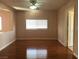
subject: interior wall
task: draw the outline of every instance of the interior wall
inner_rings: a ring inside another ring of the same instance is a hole
[[[21,11],[17,11],[16,14],[16,35],[17,39],[27,39],[25,40],[30,39],[57,39],[57,18],[56,20],[57,16],[56,18],[57,14],[56,11],[42,11],[36,10],[32,10],[30,11],[25,12]],[[27,30],[26,27],[26,20],[28,19],[47,19],[48,21],[48,29],[44,30],[45,29],[41,30]]]
[[[1,3],[0,4],[0,17],[2,17],[2,30],[0,32],[0,52],[2,50],[14,41],[15,41],[15,25],[14,12],[12,11],[15,11],[11,8]]]
[[[69,3],[61,7],[58,11],[58,37],[59,43],[60,41],[62,45],[63,44],[65,46],[67,46],[67,11],[74,6],[75,7],[75,2],[78,0],[71,0]],[[78,36],[77,31],[78,33],[77,28],[77,24],[78,26],[77,21],[79,19],[76,19],[78,15],[75,13],[75,30],[76,28],[74,36],[75,37],[74,42],[74,52],[72,53],[75,53],[76,57],[78,55],[77,52],[78,52],[77,49],[78,49],[77,44],[77,39],[78,41],[77,34]],[[78,11],[76,9],[78,8],[75,8],[76,11]],[[76,4],[77,4],[77,3],[76,2]]]
[[[78,0],[74,0],[76,1],[75,4],[75,27],[74,34],[75,32],[74,37],[74,55],[78,57]]]

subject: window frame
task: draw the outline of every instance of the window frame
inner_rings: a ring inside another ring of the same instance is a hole
[[[0,31],[2,31],[2,17],[0,15]]]
[[[47,19],[26,19],[26,30],[47,30],[48,28],[48,21]],[[35,21],[42,20],[46,20],[47,25],[46,23],[47,28],[46,26],[46,28],[27,28],[27,20],[37,20]]]

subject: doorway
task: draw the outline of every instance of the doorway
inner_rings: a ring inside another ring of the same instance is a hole
[[[74,8],[72,8],[68,10],[68,48],[73,51],[73,46],[74,34]]]

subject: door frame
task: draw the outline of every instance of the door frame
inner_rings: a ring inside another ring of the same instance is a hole
[[[69,14],[68,11],[74,8],[74,6],[73,6],[67,10],[67,48],[69,49],[68,42],[69,38],[68,40],[68,24],[69,26],[68,21],[69,23],[68,19],[69,15],[68,17]],[[74,39],[75,27],[75,8],[74,10],[74,23],[73,27],[74,25],[73,30],[73,51],[70,49],[73,53],[74,49]]]

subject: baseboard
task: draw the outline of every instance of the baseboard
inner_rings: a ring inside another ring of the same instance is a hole
[[[59,40],[57,41],[61,42],[59,43],[65,47],[67,47],[66,44],[65,44]]]
[[[75,52],[74,54],[74,50],[73,52],[70,48],[68,48],[75,57],[78,58],[77,54]]]
[[[59,40],[57,41],[61,42],[59,43],[65,47],[67,47],[64,43]],[[73,52],[71,53],[77,58],[78,58],[77,54]],[[68,48],[70,51],[72,50]]]
[[[5,45],[1,48],[0,47],[0,51],[1,51],[14,42],[16,40],[14,40],[10,42]]]
[[[77,58],[78,58],[78,55],[75,53],[72,54]]]
[[[58,40],[55,38],[15,38],[18,40]]]

